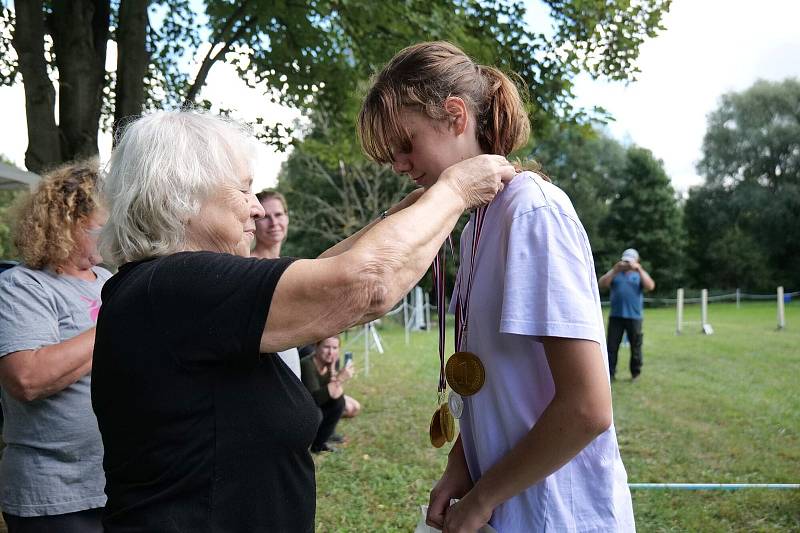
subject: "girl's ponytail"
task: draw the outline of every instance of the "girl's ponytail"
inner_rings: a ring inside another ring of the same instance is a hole
[[[506,156],[526,143],[530,132],[530,123],[522,100],[515,84],[502,72],[495,67],[487,66],[478,66],[479,72],[486,82],[486,99],[480,116],[478,120],[478,139],[483,150],[487,152]]]

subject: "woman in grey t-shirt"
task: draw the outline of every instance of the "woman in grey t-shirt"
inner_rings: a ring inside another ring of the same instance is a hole
[[[47,531],[86,532],[102,531],[100,513],[105,503],[102,443],[90,400],[90,379],[96,322],[100,306],[102,285],[112,275],[101,267],[95,241],[106,216],[96,201],[97,161],[68,164],[49,173],[22,207],[14,241],[24,263],[0,275],[0,382],[4,415],[3,439],[7,445],[0,463],[0,505],[10,533]]]

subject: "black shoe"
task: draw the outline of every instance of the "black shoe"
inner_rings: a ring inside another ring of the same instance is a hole
[[[326,442],[321,445],[317,446],[312,446],[310,449],[311,452],[316,454],[326,452],[336,453],[339,450]]]
[[[340,443],[344,443],[346,439],[343,435],[337,433],[333,433],[328,440],[328,442],[340,444]]]

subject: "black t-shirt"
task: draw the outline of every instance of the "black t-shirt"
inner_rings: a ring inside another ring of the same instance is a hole
[[[186,252],[125,265],[106,284],[102,293],[103,303],[97,325],[92,378],[92,401],[104,443],[107,503],[104,516],[106,532],[199,532],[314,531],[315,497],[314,465],[309,450],[321,417],[308,391],[278,356],[259,353],[260,341],[276,283],[292,259],[263,260],[206,252]]]

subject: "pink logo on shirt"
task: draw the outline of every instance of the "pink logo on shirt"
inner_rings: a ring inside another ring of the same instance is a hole
[[[93,322],[96,322],[98,317],[101,304],[101,300],[90,299],[90,298],[83,296],[79,296],[83,301],[87,303],[89,314]]]

